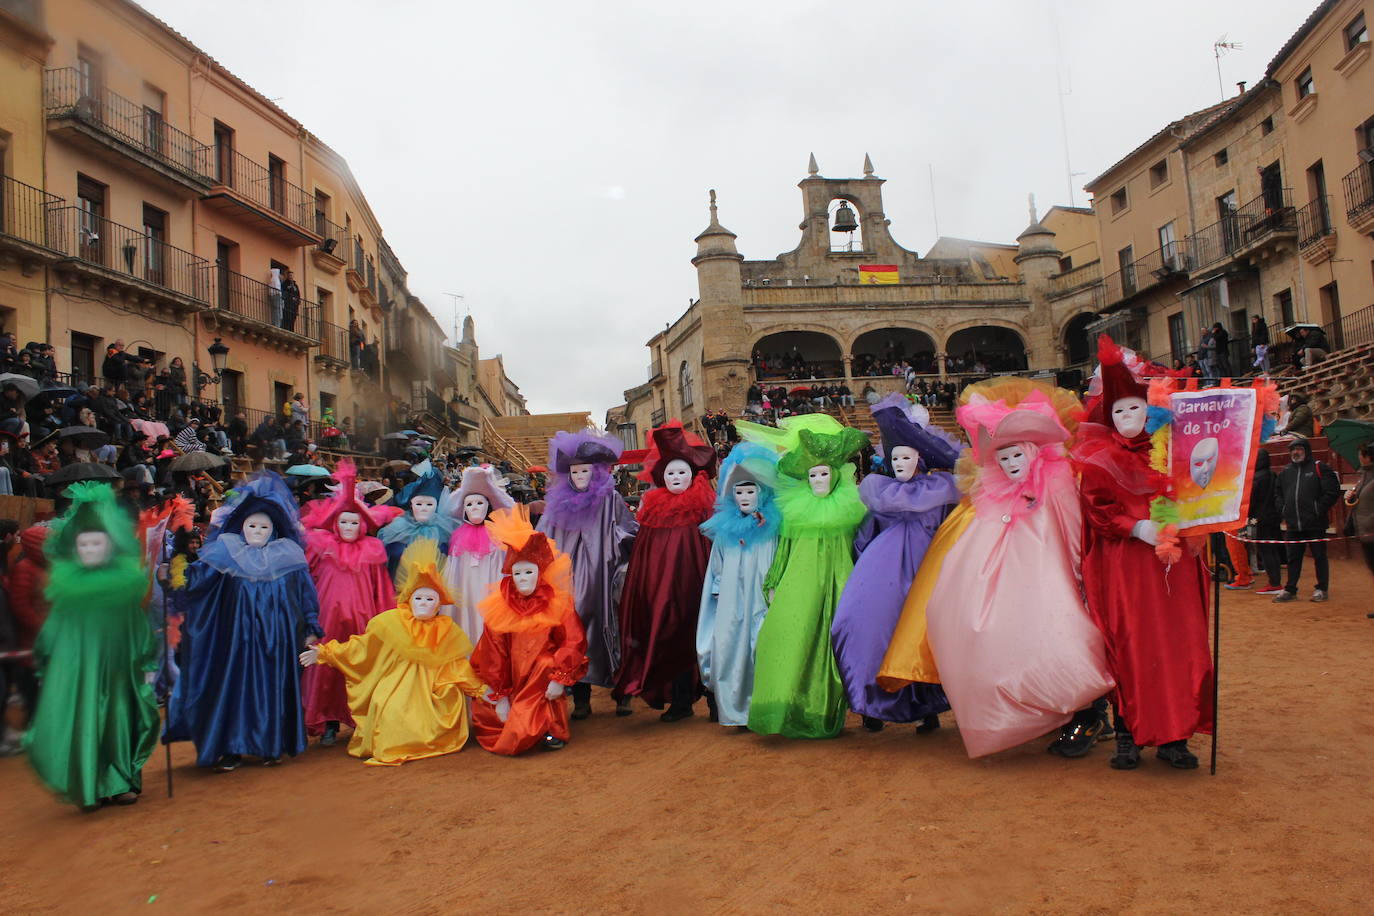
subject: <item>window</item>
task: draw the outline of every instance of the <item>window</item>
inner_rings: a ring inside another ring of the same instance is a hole
[[[96,53],[81,45],[78,50],[77,67],[77,75],[79,92],[82,97],[97,103],[103,91],[103,70],[100,58]]]
[[[1293,298],[1291,289],[1286,289],[1274,295],[1275,311],[1279,316],[1282,327],[1286,328],[1292,325],[1295,321],[1293,306]],[[1271,342],[1277,340],[1271,332]]]
[[[1181,311],[1168,317],[1168,326],[1172,358],[1180,363],[1190,351],[1186,328],[1185,318]]]
[[[1128,296],[1136,292],[1136,281],[1134,263],[1133,246],[1129,245],[1118,252],[1118,260],[1120,271],[1122,292],[1122,296]]]
[[[680,398],[682,407],[692,406],[693,402],[692,380],[687,362],[683,361],[680,366],[679,376]]]
[[[1299,75],[1295,81],[1296,92],[1299,100],[1301,100],[1316,93],[1315,84],[1311,68],[1309,67]]]
[[[1221,224],[1222,239],[1225,251],[1229,253],[1235,250],[1239,243],[1239,228],[1237,224],[1237,212],[1238,206],[1235,191],[1231,190],[1216,199],[1218,220]]]
[[[143,265],[145,279],[160,285],[164,282],[164,261],[167,236],[167,213],[145,203],[143,207],[143,232],[146,238]]]
[[[337,400],[335,395],[325,392],[320,392],[319,396],[320,406],[320,417],[323,418],[326,413],[331,413],[335,411]],[[336,422],[339,419],[335,416]]]
[[[317,287],[315,291],[316,295],[316,301],[320,308],[320,317],[322,321],[333,321],[332,307],[332,292],[323,288]]]
[[[78,229],[80,256],[85,260],[100,264],[105,264],[104,253],[106,249],[103,220],[106,204],[106,186],[83,175],[77,175],[77,202],[80,213],[80,221]]]
[[[233,288],[233,274],[238,262],[238,245],[223,239],[218,239],[216,246],[216,265],[217,293],[216,305],[222,309],[231,309],[232,304],[231,299]]]
[[[1260,127],[1262,136],[1266,136],[1274,131],[1274,122],[1272,116],[1268,116],[1261,122]]]
[[[1340,350],[1345,346],[1341,318],[1341,307],[1337,284],[1333,282],[1320,288],[1319,295],[1323,319],[1331,328],[1329,340],[1333,350]]]
[[[327,226],[329,217],[330,201],[329,195],[317,189],[314,193],[315,205],[316,233],[327,238],[333,237],[327,230]]]
[[[1352,50],[1359,45],[1370,41],[1364,13],[1360,12],[1346,27],[1344,31],[1347,50]]]
[[[285,208],[285,188],[286,184],[285,177],[286,166],[283,160],[269,153],[268,163],[269,185],[269,207],[279,212],[283,212]]]
[[[1323,235],[1330,234],[1331,227],[1323,160],[1318,160],[1306,170],[1310,198],[1316,204],[1317,214],[1317,220],[1316,227],[1320,229]]]
[[[1169,170],[1167,160],[1162,160],[1150,167],[1150,184],[1151,188],[1155,188],[1167,182],[1169,178]]]
[[[1226,165],[1229,161],[1228,149],[1223,148],[1214,154],[1214,164],[1217,166],[1221,166]]]
[[[1162,265],[1166,265],[1176,270],[1181,268],[1177,256],[1177,245],[1175,223],[1171,222],[1158,229],[1158,236],[1160,248]]]
[[[223,415],[231,419],[242,407],[243,378],[242,373],[236,370],[225,369],[221,377],[222,381],[219,388],[222,401]],[[253,426],[249,426],[250,434],[253,430]]]
[[[1060,274],[1070,272],[1073,268],[1073,261],[1072,256],[1064,256],[1059,259],[1059,270]]]
[[[215,120],[213,131],[213,140],[215,160],[215,178],[220,184],[230,187],[234,187],[234,130]]]
[[[1111,195],[1110,199],[1111,211],[1113,215],[1118,214],[1127,209],[1128,201],[1126,188],[1122,187]]]
[[[144,145],[148,150],[159,153],[164,152],[164,140],[165,94],[153,86],[145,84],[143,95],[143,135]]]
[[[1374,153],[1374,117],[1372,117],[1356,128],[1357,142],[1357,152],[1362,151],[1366,151]],[[1374,165],[1374,159],[1370,159],[1369,163]],[[1360,157],[1363,161],[1365,157]]]
[[[80,383],[89,383],[95,379],[95,354],[99,347],[99,338],[77,332],[71,331],[71,372],[74,377],[74,381]]]

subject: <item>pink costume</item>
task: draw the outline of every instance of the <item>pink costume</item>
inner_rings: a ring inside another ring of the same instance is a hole
[[[1103,638],[1087,612],[1081,594],[1082,518],[1075,481],[1062,444],[1070,437],[1046,394],[1026,384],[1025,396],[1013,408],[974,392],[956,414],[973,443],[974,478],[969,492],[973,517],[945,557],[927,606],[928,640],[969,757],[978,757],[1014,747],[1066,724],[1073,714],[1109,692],[1114,685],[1106,665]],[[1026,467],[1015,480],[999,466],[998,449],[1017,445]],[[959,512],[945,524],[961,524]]]
[[[493,539],[485,522],[492,512],[503,509],[512,509],[515,504],[504,488],[504,479],[492,466],[466,467],[456,496],[449,502],[457,525],[450,539],[444,575],[455,600],[455,605],[444,606],[444,613],[453,618],[475,646],[480,641],[484,627],[483,618],[477,607],[502,578],[504,551]],[[487,511],[474,521],[466,515],[465,502],[469,496],[483,496],[488,502]]]
[[[388,571],[386,548],[374,535],[393,515],[391,510],[367,507],[355,494],[356,467],[347,459],[342,459],[333,475],[341,485],[330,499],[313,502],[302,519],[310,527],[306,539],[306,555],[319,597],[319,624],[324,633],[323,641],[336,640],[343,643],[353,636],[364,632],[371,618],[394,605],[394,588]],[[312,735],[322,734],[328,721],[354,727],[342,674],[323,665],[310,667],[304,674],[303,689],[307,732]],[[339,535],[338,516],[351,511],[360,517],[359,537],[347,542]]]

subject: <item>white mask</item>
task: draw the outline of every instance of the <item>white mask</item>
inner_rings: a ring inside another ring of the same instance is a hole
[[[832,471],[830,467],[825,465],[817,465],[808,470],[808,480],[815,496],[828,496],[831,490]]]
[[[670,492],[676,494],[686,491],[692,483],[692,471],[690,465],[683,459],[673,459],[666,466],[663,475],[665,487]]]
[[[1114,402],[1111,409],[1111,416],[1114,427],[1122,437],[1130,439],[1140,434],[1144,429],[1147,417],[1147,402],[1141,397],[1124,397]]]
[[[899,445],[892,448],[889,461],[896,479],[903,482],[910,481],[918,471],[919,453],[915,448],[909,446]]]
[[[1024,447],[1020,443],[996,449],[996,456],[999,468],[1005,473],[1007,477],[1015,481],[1022,480],[1028,472],[1031,461],[1030,457]]]
[[[422,620],[430,619],[436,615],[440,605],[438,592],[434,588],[422,587],[414,591],[409,600],[409,606],[413,616],[417,619]]]
[[[410,503],[412,516],[416,522],[426,523],[432,520],[437,508],[437,501],[434,497],[424,496],[418,496],[411,499]]]
[[[249,515],[244,521],[242,529],[242,535],[246,544],[255,547],[263,547],[271,540],[274,528],[272,520],[266,513],[257,512]]]
[[[759,493],[758,486],[751,482],[735,484],[733,491],[734,501],[740,512],[747,515],[757,511],[759,504]]]
[[[539,578],[539,568],[535,563],[527,561],[520,561],[513,564],[511,576],[518,593],[523,596],[528,596],[534,593],[537,587]]]
[[[470,524],[481,524],[486,520],[490,506],[490,502],[486,496],[481,494],[470,494],[464,498],[463,505],[465,519]]]
[[[75,550],[78,561],[84,568],[94,568],[103,566],[108,562],[112,549],[112,543],[109,535],[102,531],[89,531],[79,533],[75,540]]]
[[[351,542],[358,540],[361,535],[361,516],[354,512],[344,512],[339,515],[336,525],[339,537],[342,541]]]
[[[568,474],[570,482],[573,488],[578,491],[585,491],[588,487],[593,474],[594,466],[591,464],[575,464],[570,466]]]
[[[1208,487],[1215,474],[1219,458],[1219,440],[1214,437],[1208,437],[1197,442],[1192,451],[1189,464],[1189,470],[1192,480],[1204,489]]]

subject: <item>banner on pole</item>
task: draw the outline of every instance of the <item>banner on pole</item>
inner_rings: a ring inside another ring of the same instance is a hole
[[[1196,391],[1177,391],[1170,395],[1170,409],[1173,414],[1169,442],[1169,475],[1172,480],[1179,517],[1178,527],[1181,534],[1192,535],[1235,529],[1245,524],[1249,513],[1248,501],[1256,454],[1259,447],[1262,418],[1256,389],[1223,387]]]

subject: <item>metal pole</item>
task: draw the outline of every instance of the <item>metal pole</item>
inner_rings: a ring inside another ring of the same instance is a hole
[[[162,606],[163,668],[165,672],[170,666],[170,644],[168,628],[167,596],[164,589]],[[167,781],[167,796],[169,800],[173,797],[173,778],[170,742],[164,741],[166,777]],[[164,713],[164,732],[166,729],[166,720],[170,715],[170,700],[171,690],[169,685],[167,689],[163,705]]]
[[[1219,659],[1220,637],[1221,567],[1219,555],[1214,555],[1213,572],[1213,677],[1212,693],[1213,717],[1209,775],[1215,775],[1217,767],[1217,753],[1219,706]]]

